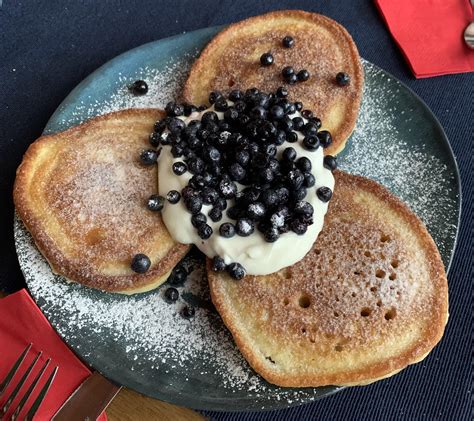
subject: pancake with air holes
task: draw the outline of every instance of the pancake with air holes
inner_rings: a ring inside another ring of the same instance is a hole
[[[423,359],[441,339],[448,316],[448,292],[446,274],[437,248],[422,222],[398,199],[377,183],[368,179],[336,171],[336,188],[327,213],[324,227],[312,249],[303,260],[274,274],[263,276],[246,276],[242,281],[235,281],[224,273],[214,273],[208,261],[208,275],[212,299],[241,352],[253,368],[268,381],[281,386],[297,387],[333,385],[362,385],[390,376],[404,368]]]
[[[265,92],[274,92],[280,86],[285,86],[289,92],[289,99],[293,101],[301,101],[306,109],[311,110],[323,123],[323,129],[332,132],[333,144],[325,150],[325,154],[335,155],[342,150],[356,123],[363,91],[363,71],[357,47],[346,29],[330,18],[314,13],[297,10],[286,10],[273,12],[247,19],[229,26],[212,39],[193,65],[184,87],[182,96],[185,101],[198,105],[208,103],[209,92],[216,90],[227,93],[234,89],[244,90],[255,87]],[[287,85],[282,77],[282,69],[287,66],[292,66],[296,72],[306,68],[310,76],[308,80]],[[263,53],[271,53],[275,60],[271,66],[262,66],[259,59]],[[336,75],[341,72],[347,74],[351,82],[344,86],[337,85]],[[290,48],[284,48],[282,41],[287,36],[294,38],[294,45]]]
[[[157,191],[157,167],[141,165],[138,159],[141,150],[149,148],[148,138],[153,129],[153,123],[164,115],[160,110],[126,110],[107,114],[60,133],[41,137],[29,147],[17,172],[14,190],[15,207],[21,219],[32,235],[36,244],[55,272],[73,281],[102,290],[129,294],[146,291],[155,288],[165,281],[172,269],[188,250],[189,246],[176,243],[170,236],[161,219],[160,213],[148,210],[146,206],[148,197]],[[151,268],[145,273],[139,274],[132,271],[130,264],[134,254],[144,253],[151,259]]]

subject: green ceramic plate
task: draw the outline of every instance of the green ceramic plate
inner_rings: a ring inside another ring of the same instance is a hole
[[[185,264],[194,268],[185,285],[180,288],[180,302],[167,305],[162,298],[163,287],[149,293],[131,297],[104,293],[68,283],[62,278],[53,274],[20,221],[15,220],[16,244],[19,260],[31,293],[57,331],[82,359],[114,381],[152,397],[188,407],[213,410],[253,410],[282,408],[311,401],[339,390],[335,387],[292,389],[284,389],[268,384],[251,370],[235,347],[230,336],[210,303],[206,281],[203,277],[202,260],[197,253],[185,259]],[[340,168],[376,179],[402,198],[424,221],[440,249],[445,265],[449,266],[455,245],[460,209],[460,184],[455,160],[443,130],[426,105],[411,91],[387,73],[368,62],[364,62],[366,81],[363,103],[357,127],[340,159]],[[177,95],[191,63],[198,53],[220,28],[209,28],[147,44],[123,54],[104,65],[75,88],[53,115],[44,131],[49,133],[58,131],[100,114],[119,108],[161,106]],[[143,97],[131,97],[125,86],[136,79],[146,79],[151,87],[149,93]],[[198,307],[196,317],[191,321],[184,320],[177,314],[186,301]]]

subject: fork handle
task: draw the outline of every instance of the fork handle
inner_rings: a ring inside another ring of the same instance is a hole
[[[120,390],[121,386],[116,385],[94,370],[92,375],[87,378],[75,391],[61,407],[56,413],[52,419],[54,421],[95,421],[106,408]]]

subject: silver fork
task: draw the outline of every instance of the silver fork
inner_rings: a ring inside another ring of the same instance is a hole
[[[24,384],[42,354],[41,350],[36,355],[34,359],[28,367],[23,375],[17,383],[12,391],[6,399],[4,404],[0,409],[0,420],[8,411],[12,403],[21,391]],[[13,413],[11,419],[15,420],[33,393],[37,385],[43,376],[51,361],[50,357],[43,365],[28,388],[24,393]],[[38,393],[36,398],[33,402],[24,419],[31,420],[39,408],[46,396],[53,382],[59,367],[57,365],[49,375],[44,385]],[[5,377],[0,384],[0,401],[5,392],[23,363],[32,346],[31,342],[15,362]]]

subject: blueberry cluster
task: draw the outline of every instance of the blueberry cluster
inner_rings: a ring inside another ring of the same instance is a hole
[[[156,195],[149,197],[148,209],[160,211],[166,199],[173,204],[182,199],[191,216],[191,221],[203,241],[213,235],[213,229],[208,223],[208,218],[214,222],[221,221],[224,211],[233,222],[225,222],[220,225],[218,234],[226,238],[235,236],[249,236],[257,230],[262,233],[266,241],[273,242],[286,232],[292,231],[300,235],[305,233],[312,221],[313,209],[310,203],[304,201],[308,189],[314,187],[315,179],[311,172],[311,161],[305,157],[298,157],[294,148],[289,145],[284,150],[281,157],[277,158],[277,147],[287,142],[291,144],[298,141],[297,130],[303,134],[302,146],[306,149],[312,151],[329,146],[333,140],[329,132],[320,130],[322,122],[307,109],[301,113],[306,119],[291,116],[297,111],[302,111],[303,105],[299,102],[289,102],[287,88],[281,87],[274,93],[266,94],[253,87],[244,92],[237,90],[231,91],[227,98],[219,92],[213,92],[208,96],[215,109],[204,112],[200,120],[191,120],[186,124],[180,117],[188,115],[198,108],[173,102],[167,103],[166,110],[167,116],[156,123],[150,138],[151,146],[170,145],[173,158],[180,159],[173,164],[173,172],[179,176],[187,172],[193,174],[187,185],[181,192],[170,191],[165,198]],[[221,261],[220,269],[226,269],[235,279],[245,276],[245,270],[237,263],[223,267]],[[332,192],[325,187],[318,189],[317,194],[321,201],[329,201]],[[324,165],[331,170],[335,169],[337,163],[333,157],[326,156]],[[150,161],[150,153],[141,155],[142,161],[147,165]],[[204,204],[212,206],[207,215],[202,212]],[[223,118],[219,119],[217,112],[223,113]]]

